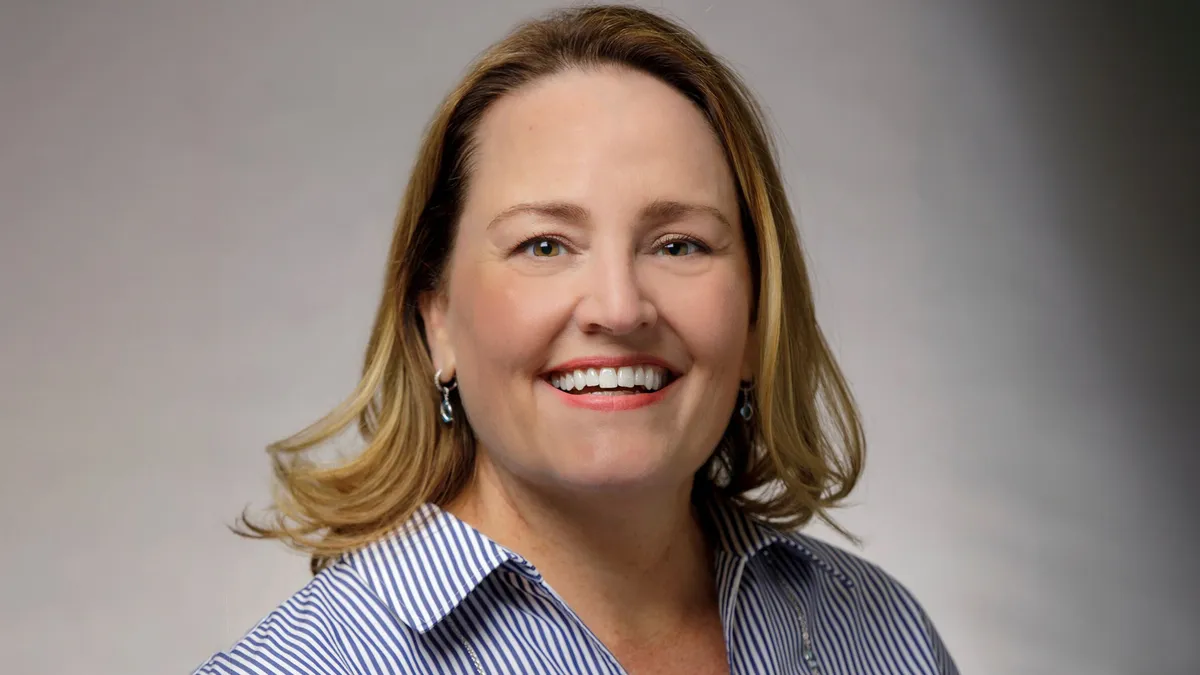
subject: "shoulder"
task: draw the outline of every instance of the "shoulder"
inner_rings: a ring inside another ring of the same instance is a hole
[[[839,582],[841,586],[858,594],[876,592],[883,592],[896,595],[905,601],[915,603],[915,599],[905,585],[877,564],[857,554],[815,537],[797,532],[787,532],[782,535],[791,546]]]
[[[355,645],[373,610],[374,598],[354,569],[345,565],[336,565],[326,569],[260,621],[229,649],[216,654],[194,671],[193,675],[217,675],[253,673],[292,673],[308,675],[340,675],[358,672]]]
[[[817,578],[818,607],[836,621],[853,623],[874,641],[890,643],[897,647],[909,646],[918,648],[920,660],[927,661],[940,674],[956,674],[957,670],[932,620],[916,597],[907,586],[877,564],[861,556],[814,537],[796,532],[788,532],[783,535],[789,546],[823,571]]]
[[[828,583],[838,588],[838,595],[856,603],[865,603],[876,610],[902,614],[906,618],[920,618],[924,621],[925,612],[912,592],[900,581],[877,564],[861,556],[812,536],[790,531],[784,535],[791,547],[821,569],[830,580]]]

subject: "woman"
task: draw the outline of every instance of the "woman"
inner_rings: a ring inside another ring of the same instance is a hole
[[[272,447],[282,491],[270,523],[245,523],[252,536],[280,539],[313,555],[314,579],[230,649],[213,657],[198,673],[953,673],[954,664],[912,595],[878,568],[792,530],[822,517],[851,491],[863,466],[861,429],[851,396],[818,328],[799,242],[760,115],[741,82],[688,31],[653,14],[625,6],[569,10],[522,26],[484,54],[439,110],[426,136],[398,215],[384,290],[359,387],[344,405],[307,430]],[[367,447],[339,467],[305,462],[302,453],[355,423]]]

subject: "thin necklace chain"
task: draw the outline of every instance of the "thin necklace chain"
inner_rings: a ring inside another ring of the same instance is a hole
[[[476,675],[486,675],[476,652],[469,642],[459,626],[452,619],[451,623],[460,643],[462,644],[468,655],[472,663]]]
[[[778,569],[779,563],[768,549],[764,554],[767,558],[776,582],[784,588],[789,599],[795,609],[801,625],[802,657],[811,675],[820,675],[819,664],[817,660],[807,616],[802,603],[791,586],[782,579]]]
[[[764,552],[776,580],[785,590],[789,600],[795,609],[801,625],[802,657],[811,675],[820,675],[821,671],[816,656],[810,628],[807,617],[800,600],[789,584],[783,582],[778,571],[778,563],[769,550]],[[466,650],[477,675],[485,675],[482,665],[476,652],[457,625],[455,625],[455,630],[461,643]]]

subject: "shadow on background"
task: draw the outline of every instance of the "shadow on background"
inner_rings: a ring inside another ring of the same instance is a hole
[[[1020,82],[1038,142],[1046,147],[1046,170],[1061,243],[1080,276],[1102,364],[1124,402],[1118,426],[1128,430],[1129,479],[1146,482],[1140,494],[1147,503],[1121,504],[1118,510],[1135,513],[1136,530],[1113,528],[1110,553],[1137,563],[1140,574],[1174,585],[1161,596],[1175,608],[1200,605],[1200,584],[1195,581],[1200,544],[1196,491],[1200,476],[1200,186],[1200,4],[1192,2],[1033,3],[993,3],[997,39],[1007,43],[1013,82]],[[1200,630],[1200,626],[1165,626],[1175,614],[1164,610],[1160,624],[1142,622],[1126,628],[1135,634],[1125,636],[1145,648],[1144,672],[1189,672],[1196,665],[1172,661],[1197,648],[1177,641]],[[1090,565],[1083,565],[1066,581],[1081,594],[1122,590],[1087,588]],[[1153,542],[1156,550],[1143,550],[1124,533],[1138,531],[1137,542]],[[1118,601],[1104,608],[1115,613],[1125,609]],[[1106,620],[1098,615],[1079,619],[1087,624]]]

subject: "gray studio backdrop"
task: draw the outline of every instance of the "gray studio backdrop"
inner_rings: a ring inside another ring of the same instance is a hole
[[[1164,5],[1119,4],[909,0],[679,1],[656,3],[693,27],[744,74],[769,109],[816,279],[821,315],[862,403],[871,444],[868,477],[841,521],[866,540],[862,552],[915,590],[966,673],[1199,673],[1198,529],[1192,517],[1197,477],[1196,188],[1193,28]],[[270,481],[263,446],[316,419],[352,387],[379,290],[390,226],[422,126],[470,58],[515,22],[550,6],[542,2],[387,2],[6,0],[0,9],[0,541],[0,669],[7,673],[181,673],[230,643],[307,579],[305,560],[279,546],[238,540],[225,529],[245,504],[264,505]]]

